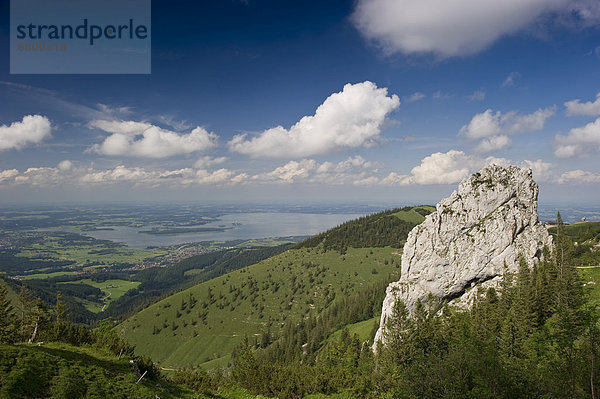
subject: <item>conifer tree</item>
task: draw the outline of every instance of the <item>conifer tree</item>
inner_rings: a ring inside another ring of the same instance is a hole
[[[65,303],[62,299],[62,295],[60,291],[58,291],[56,295],[56,302],[54,308],[57,323],[62,323],[67,321],[68,314],[67,313],[67,308]]]
[[[13,312],[13,308],[8,297],[8,291],[4,285],[0,285],[0,343],[12,343],[15,338],[15,316]]]

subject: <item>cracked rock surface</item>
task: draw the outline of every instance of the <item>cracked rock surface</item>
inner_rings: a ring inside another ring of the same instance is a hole
[[[544,245],[551,246],[551,238],[543,225],[538,222],[537,209],[538,186],[533,179],[531,170],[512,166],[506,167],[490,165],[461,182],[457,191],[437,204],[435,211],[409,233],[402,255],[400,280],[389,285],[383,305],[380,326],[375,338],[375,342],[383,339],[383,331],[396,299],[402,299],[412,314],[418,300],[424,301],[430,293],[440,299],[453,301],[457,306],[469,307],[477,287],[498,286],[506,269],[510,273],[518,271],[519,259],[522,255],[531,267],[538,261]]]

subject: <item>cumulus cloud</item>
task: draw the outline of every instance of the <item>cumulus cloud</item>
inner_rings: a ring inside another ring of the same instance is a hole
[[[508,136],[518,133],[542,130],[547,119],[554,115],[555,111],[555,106],[543,109],[539,109],[533,113],[523,115],[513,111],[503,114],[499,111],[493,112],[490,108],[482,113],[476,114],[468,124],[461,127],[458,134],[472,140],[482,139],[476,149],[477,152],[484,153],[494,151],[508,147],[511,142]]]
[[[353,17],[354,24],[366,38],[375,42],[387,53],[433,53],[442,57],[447,57],[475,53],[489,46],[501,36],[514,33],[534,24],[549,15],[576,15],[581,23],[588,20],[596,20],[600,14],[599,7],[591,0],[459,0],[455,1],[441,0],[358,0]]]
[[[586,116],[596,116],[600,115],[600,93],[598,93],[595,101],[592,102],[590,101],[582,103],[579,99],[568,101],[564,103],[566,110],[565,112],[567,116],[585,115]]]
[[[343,148],[366,147],[374,145],[379,137],[382,126],[388,114],[399,106],[400,102],[397,95],[388,96],[387,88],[379,88],[372,82],[367,81],[356,84],[346,84],[342,91],[330,95],[317,109],[314,115],[304,117],[289,129],[279,126],[267,130],[252,138],[247,138],[246,134],[236,135],[228,144],[230,150],[253,157],[287,157],[298,158],[312,155],[323,154]]]
[[[560,184],[596,184],[600,183],[600,173],[594,173],[581,170],[574,170],[561,174],[557,181]]]
[[[497,151],[509,147],[512,141],[508,136],[504,135],[497,135],[499,136],[494,136],[487,138],[482,139],[479,143],[475,149],[475,152],[480,153],[487,153]]]
[[[472,159],[462,151],[451,150],[445,153],[435,153],[428,156],[422,160],[420,165],[414,167],[411,171],[411,176],[407,177],[401,184],[449,184],[458,182],[469,175],[469,166],[472,162]]]
[[[115,168],[101,171],[89,171],[79,178],[79,182],[85,184],[99,184],[103,183],[126,182],[142,183],[159,176],[145,170],[144,168],[138,167],[129,168],[122,165],[115,166]]]
[[[189,133],[183,134],[167,130],[145,122],[112,120],[95,120],[89,123],[89,128],[96,128],[112,134],[101,143],[93,145],[89,150],[103,155],[114,156],[124,156],[154,158],[162,158],[202,151],[217,146],[218,136],[198,126]]]
[[[223,168],[213,171],[202,169],[196,170],[189,168],[185,168],[174,170],[159,170],[147,169],[140,167],[127,167],[120,165],[115,168],[101,171],[92,170],[80,177],[79,182],[85,184],[131,183],[135,186],[149,186],[154,187],[163,184],[186,186],[195,185],[218,185],[235,184],[238,182],[231,179],[235,176],[235,172]]]
[[[73,163],[69,160],[62,160],[57,166],[58,169],[62,171],[67,171],[72,169],[73,167]]]
[[[252,181],[265,183],[303,183],[316,184],[345,185],[370,184],[378,181],[376,174],[381,164],[369,161],[360,156],[355,156],[336,163],[327,161],[320,163],[312,159],[303,159],[298,161],[293,160],[268,172],[255,175],[251,177]]]
[[[0,151],[5,150],[15,149],[19,150],[29,145],[36,144],[51,136],[51,123],[45,116],[37,115],[28,115],[23,117],[22,121],[18,122],[14,122],[8,126],[4,125],[0,126]]]
[[[208,167],[221,164],[227,161],[228,157],[218,157],[214,158],[210,156],[204,156],[200,158],[195,162],[194,167],[200,169],[204,169]]]
[[[585,126],[571,129],[567,136],[557,135],[555,138],[555,156],[562,158],[581,156],[585,156],[591,153],[600,151],[600,117],[593,122],[589,123]]]
[[[0,183],[7,181],[13,180],[19,173],[17,169],[8,169],[10,170],[6,170],[0,171]]]
[[[459,134],[471,139],[477,139],[504,134],[513,134],[523,132],[541,130],[544,126],[546,120],[554,115],[555,107],[551,107],[544,109],[539,109],[531,114],[522,115],[512,111],[502,114],[500,111],[494,112],[490,109],[474,116],[468,125],[464,125],[460,130]]]
[[[224,186],[243,183],[249,177],[244,173],[239,173],[223,168],[215,170],[185,168],[172,170],[156,169],[132,166],[118,165],[112,168],[101,170],[90,167],[84,167],[79,164],[74,164],[69,161],[63,161],[55,167],[31,167],[21,173],[15,169],[0,171],[0,184],[9,185],[25,185],[35,187],[60,187],[67,186],[94,187],[117,184],[125,184],[134,187],[156,187],[160,186],[175,187],[202,185]]]
[[[197,170],[194,182],[198,184],[205,185],[218,184],[225,183],[229,182],[231,178],[235,174],[234,172],[224,168],[222,168],[211,172],[206,170]]]
[[[414,167],[409,174],[400,174],[396,172],[392,172],[378,182],[382,185],[397,185],[404,186],[411,185],[456,184],[476,171],[489,164],[497,164],[506,166],[514,163],[509,160],[503,158],[489,157],[484,158],[476,155],[467,154],[462,151],[455,150],[451,150],[445,153],[438,152],[430,155],[422,159],[420,164]],[[539,160],[534,161],[526,160],[517,164],[521,167],[532,168],[535,180],[542,181],[550,180],[552,175],[551,170],[552,164]]]
[[[14,181],[18,184],[25,184],[36,187],[50,187],[60,185],[65,179],[65,177],[58,168],[48,167],[32,167],[15,177]]]

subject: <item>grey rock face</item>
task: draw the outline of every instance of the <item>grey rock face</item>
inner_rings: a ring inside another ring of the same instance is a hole
[[[458,306],[467,307],[471,305],[476,287],[497,286],[501,281],[506,266],[508,272],[517,272],[520,255],[524,257],[530,266],[538,261],[544,245],[551,245],[551,238],[543,225],[538,222],[537,211],[538,186],[532,178],[532,171],[514,166],[506,167],[490,165],[460,183],[458,191],[438,203],[435,211],[409,233],[402,255],[400,280],[389,285],[383,305],[380,326],[374,342],[384,339],[383,333],[387,319],[396,300],[402,299],[412,314],[418,300],[424,301],[430,293],[439,299],[450,300]]]

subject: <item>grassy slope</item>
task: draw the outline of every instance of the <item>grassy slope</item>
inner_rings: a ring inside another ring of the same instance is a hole
[[[14,309],[20,307],[20,302],[18,298],[18,293],[16,293],[1,277],[0,279],[0,285],[4,286],[7,290],[7,295]]]
[[[100,289],[105,296],[102,303],[99,303],[88,301],[78,298],[88,310],[94,313],[100,312],[113,301],[116,300],[122,296],[129,290],[138,287],[141,283],[136,281],[118,280],[108,280],[101,282],[97,282],[90,279],[83,279],[76,282],[61,283],[64,284],[86,284]]]
[[[565,226],[565,230],[567,234],[571,237],[574,242],[583,242],[589,240],[593,240],[597,243],[600,238],[600,221],[587,221],[583,222],[578,222],[566,225]],[[550,234],[555,235],[557,227],[552,227],[548,230]]]
[[[419,206],[407,211],[402,210],[395,213],[393,215],[401,219],[412,223],[419,224],[424,221],[425,217],[419,213],[415,209],[421,208],[431,212],[435,211],[435,207],[431,206]]]
[[[158,302],[122,323],[120,330],[139,353],[147,355],[165,367],[180,367],[186,365],[201,365],[212,360],[227,356],[244,335],[257,336],[268,329],[276,334],[287,318],[299,318],[311,311],[318,314],[332,298],[334,293],[337,298],[350,295],[358,288],[387,277],[392,273],[397,273],[400,256],[397,249],[388,248],[358,249],[350,248],[345,256],[331,250],[324,253],[315,248],[291,250],[251,266],[203,283]],[[182,300],[188,303],[190,292],[198,302],[190,310],[188,305],[182,310]],[[209,299],[209,287],[214,295],[213,300]],[[206,311],[205,323],[201,318]],[[154,327],[161,330],[157,334]]]
[[[58,343],[52,343],[41,346],[23,345],[0,345],[0,398],[29,397],[44,397],[51,398],[82,397],[105,398],[110,397],[133,398],[153,398],[157,395],[162,398],[189,398],[197,396],[187,389],[171,384],[164,380],[160,381],[161,386],[156,386],[157,381],[144,380],[136,385],[137,377],[133,370],[128,358],[123,357],[119,360],[113,355],[100,349],[88,347],[79,347]]]
[[[356,323],[348,325],[345,327],[347,329],[350,336],[358,335],[359,339],[364,342],[372,338],[371,337],[373,330],[379,326],[380,318],[378,317],[373,318]],[[342,333],[343,329],[340,329],[329,336],[327,340],[329,342],[334,342],[339,339]]]

